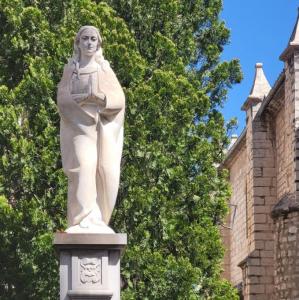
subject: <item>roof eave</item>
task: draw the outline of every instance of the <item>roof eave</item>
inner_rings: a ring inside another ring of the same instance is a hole
[[[260,116],[266,109],[269,104],[273,99],[276,93],[279,89],[280,87],[283,83],[285,79],[285,73],[283,72],[281,72],[273,87],[270,91],[266,98],[264,100],[261,104],[261,105],[258,111],[257,112],[256,116],[258,115]]]
[[[221,169],[225,169],[229,168],[229,164],[232,159],[234,156],[242,146],[245,142],[246,132],[246,127],[245,127],[242,132],[238,139],[236,141],[228,151],[224,160],[219,167]]]
[[[283,61],[287,61],[292,54],[297,50],[299,50],[299,43],[295,42],[290,42],[290,44],[288,46],[282,53],[279,57],[280,60]]]

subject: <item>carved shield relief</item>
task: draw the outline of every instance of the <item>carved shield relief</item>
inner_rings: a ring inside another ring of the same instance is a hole
[[[86,257],[82,258],[83,257],[79,257],[80,273],[80,282],[84,284],[89,283],[93,284],[101,282],[102,278],[101,269],[102,271],[101,263],[102,265],[101,259],[97,257],[90,258]]]

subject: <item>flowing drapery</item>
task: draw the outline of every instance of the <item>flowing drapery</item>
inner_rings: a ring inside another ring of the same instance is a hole
[[[98,112],[98,107],[94,105],[95,112],[87,104],[79,105],[73,99],[71,93],[71,83],[72,77],[75,71],[75,67],[72,62],[65,66],[61,82],[59,84],[58,89],[57,102],[61,119],[60,128],[60,138],[63,168],[68,178],[68,226],[74,226],[78,224],[87,216],[92,212],[97,212],[104,223],[108,225],[115,203],[118,191],[120,172],[120,165],[123,141],[123,128],[125,104],[125,99],[123,91],[113,71],[105,60],[104,64],[100,64],[94,76],[97,82],[98,88],[106,97],[106,104]]]

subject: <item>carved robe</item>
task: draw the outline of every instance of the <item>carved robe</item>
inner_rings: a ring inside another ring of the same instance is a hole
[[[74,81],[76,76],[75,64],[71,62],[65,66],[62,78],[58,88],[57,102],[61,119],[60,128],[60,138],[63,168],[68,178],[68,226],[70,227],[78,224],[92,212],[96,213],[103,222],[108,225],[115,203],[119,187],[120,165],[123,142],[123,128],[125,104],[125,99],[123,91],[115,75],[108,62],[106,60],[94,70],[81,70],[80,75],[84,83],[87,75],[95,88],[106,96],[106,103],[104,107],[89,101],[79,105],[73,98]]]

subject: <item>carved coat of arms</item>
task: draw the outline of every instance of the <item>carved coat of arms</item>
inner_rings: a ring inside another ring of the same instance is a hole
[[[88,283],[96,283],[101,281],[101,260],[98,258],[85,258],[87,257],[80,259],[80,279],[83,284]]]

